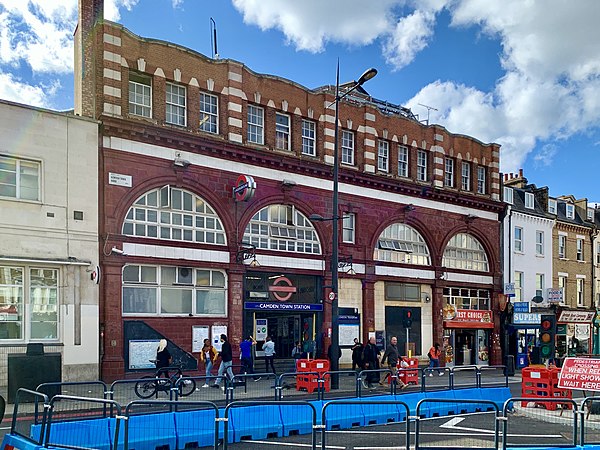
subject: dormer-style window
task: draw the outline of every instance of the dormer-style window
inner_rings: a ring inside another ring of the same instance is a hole
[[[504,187],[504,202],[508,203],[509,204],[513,204],[513,189],[509,187]]]
[[[594,209],[592,208],[587,208],[587,220],[589,221],[593,221],[594,215]]]
[[[557,213],[557,201],[554,199],[548,199],[548,213],[555,214]]]
[[[570,204],[566,204],[566,217],[569,219],[574,219],[574,205]]]
[[[530,209],[534,209],[534,194],[530,193],[525,193],[525,208]]]

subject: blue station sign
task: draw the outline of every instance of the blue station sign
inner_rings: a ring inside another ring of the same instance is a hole
[[[278,311],[323,311],[323,304],[311,304],[289,303],[260,302],[245,302],[244,306],[246,310]]]

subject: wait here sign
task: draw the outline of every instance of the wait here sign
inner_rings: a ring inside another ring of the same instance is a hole
[[[558,387],[578,390],[600,391],[600,359],[580,358],[565,358],[559,377]]]

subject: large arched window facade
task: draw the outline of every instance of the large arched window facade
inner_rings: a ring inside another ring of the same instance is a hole
[[[203,198],[184,190],[167,186],[151,190],[137,199],[129,210],[124,221],[122,231],[124,235],[179,241],[221,245],[226,245],[226,235],[221,221],[213,209]]]
[[[431,265],[431,260],[429,250],[425,241],[421,234],[409,225],[399,223],[395,223],[388,226],[381,234],[378,239],[376,248],[374,251],[374,259],[380,261],[418,265]]]
[[[449,268],[485,272],[489,272],[489,267],[487,255],[484,248],[478,240],[470,234],[462,233],[458,233],[451,238],[448,243],[444,252],[442,266]]]
[[[316,232],[310,220],[292,205],[275,204],[263,208],[252,217],[247,226],[244,234],[243,241],[252,244],[259,249],[312,254],[321,254],[321,245]]]

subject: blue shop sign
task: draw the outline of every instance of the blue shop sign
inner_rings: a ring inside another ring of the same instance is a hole
[[[530,311],[529,306],[529,302],[514,302],[513,305],[513,312],[516,313],[529,313]]]
[[[245,302],[244,307],[248,310],[276,311],[323,311],[323,304],[311,304],[289,303],[261,302]]]
[[[513,315],[513,324],[518,325],[516,324],[539,325],[541,322],[541,313],[516,313],[516,311]]]

